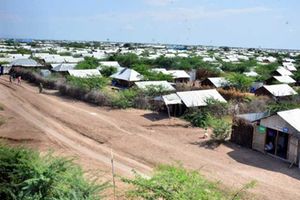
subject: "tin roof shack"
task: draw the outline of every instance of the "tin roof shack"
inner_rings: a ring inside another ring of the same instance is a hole
[[[115,82],[114,84],[118,86],[125,87],[130,87],[134,85],[134,81],[135,82],[139,81],[143,79],[143,76],[139,73],[132,69],[126,68],[125,68],[110,76],[114,81]]]
[[[201,83],[201,85],[206,86],[208,86],[212,88],[225,88],[229,86],[229,82],[223,77],[211,77],[204,79]]]
[[[279,83],[284,84],[294,85],[296,82],[292,77],[288,76],[274,76],[266,80],[266,84],[272,85],[273,84]]]
[[[82,78],[86,78],[98,76],[101,76],[101,73],[96,69],[86,69],[82,70],[68,70],[68,74],[75,77]]]
[[[263,96],[267,96],[278,99],[283,99],[289,97],[290,97],[297,94],[297,93],[293,88],[286,84],[277,84],[275,85],[265,85],[259,88],[255,91],[255,95],[260,96],[265,95]]]
[[[250,113],[246,114],[236,115],[233,119],[232,131],[230,141],[237,144],[248,148],[252,148],[253,142],[253,135],[254,131],[257,127],[257,122],[261,119],[269,115],[267,114],[269,113]]]
[[[253,143],[256,142],[256,144],[252,147],[260,151],[266,152],[271,155],[278,157],[295,164],[299,164],[300,148],[299,142],[300,138],[300,109],[292,109],[294,110],[281,111],[274,115],[261,119],[260,122],[259,128],[254,131],[253,138]]]
[[[10,66],[13,68],[18,68],[35,69],[43,69],[48,68],[44,66],[36,61],[32,59],[22,58],[23,59],[19,59],[13,60],[10,64]]]
[[[189,74],[183,70],[169,70],[166,72],[162,72],[170,75],[172,75],[173,78],[175,83],[185,83],[189,82],[191,78]]]
[[[63,75],[67,75],[68,74],[68,70],[72,70],[75,69],[76,65],[77,64],[69,63],[62,63],[58,64],[51,64],[51,71],[55,73],[59,73]]]

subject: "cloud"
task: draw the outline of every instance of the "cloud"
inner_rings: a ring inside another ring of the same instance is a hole
[[[144,0],[144,1],[147,5],[154,6],[166,6],[174,3],[176,0]]]
[[[161,21],[162,20],[166,21],[185,20],[191,20],[210,19],[216,19],[235,15],[252,14],[256,13],[260,13],[270,11],[270,9],[263,7],[238,8],[232,9],[227,9],[209,10],[203,7],[200,7],[196,8],[176,8],[170,9],[166,11],[163,11],[149,12],[145,14],[150,16],[154,19]]]

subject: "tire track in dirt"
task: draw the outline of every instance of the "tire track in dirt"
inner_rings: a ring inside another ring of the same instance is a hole
[[[28,121],[33,124],[41,130],[48,135],[49,138],[69,149],[74,150],[78,152],[103,163],[109,166],[111,165],[110,153],[110,149],[104,146],[99,145],[97,142],[87,137],[85,137],[68,127],[61,124],[57,122],[53,119],[41,113],[36,109],[28,104],[24,99],[17,95],[10,92],[6,92],[2,86],[1,92],[5,93],[6,98],[14,99],[15,100],[10,102],[6,101],[5,106],[17,113],[23,117]],[[132,174],[132,170],[134,169],[142,174],[149,173],[151,170],[151,168],[145,165],[128,158],[124,158],[115,153],[114,152],[115,163],[115,167],[119,170],[128,174]],[[101,152],[101,154],[95,151],[95,149]],[[1,81],[1,85],[6,84]]]

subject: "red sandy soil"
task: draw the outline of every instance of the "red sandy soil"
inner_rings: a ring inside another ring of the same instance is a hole
[[[24,82],[20,85],[8,83],[8,76],[1,76],[0,81],[0,102],[4,107],[4,111],[0,111],[0,118],[4,118],[6,122],[0,128],[0,138],[13,145],[25,145],[46,152],[51,149],[58,155],[77,157],[79,163],[87,170],[103,170],[103,180],[110,180],[111,162],[111,150],[113,148],[116,173],[123,176],[132,176],[132,169],[146,176],[150,176],[154,166],[160,163],[177,164],[178,162],[191,169],[197,170],[211,181],[219,181],[226,187],[237,190],[254,179],[257,183],[254,189],[250,189],[249,193],[257,199],[300,199],[300,171],[296,167],[289,169],[288,164],[252,150],[243,148],[230,143],[225,144],[213,149],[202,145],[203,130],[191,127],[187,122],[176,118],[169,119],[163,115],[159,115],[150,111],[133,109],[121,110],[99,107],[58,96],[57,91],[47,90],[42,94],[38,94],[38,88]]]

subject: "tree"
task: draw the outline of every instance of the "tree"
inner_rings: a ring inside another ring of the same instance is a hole
[[[244,74],[232,73],[227,78],[227,79],[230,83],[230,85],[241,91],[245,92],[249,91],[249,89],[254,80],[250,77],[248,77],[245,75]]]
[[[76,66],[75,69],[94,69],[98,67],[99,66],[99,62],[96,58],[90,57],[85,57],[83,61],[79,62]]]

